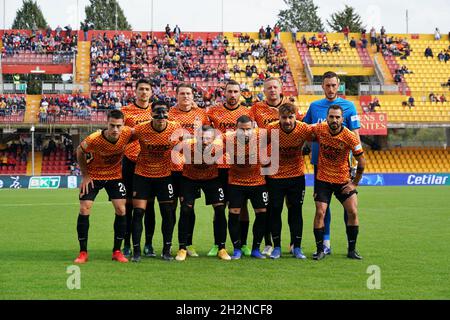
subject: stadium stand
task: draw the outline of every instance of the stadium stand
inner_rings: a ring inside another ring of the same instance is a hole
[[[0,95],[0,123],[18,123],[23,121],[26,107],[25,95]]]

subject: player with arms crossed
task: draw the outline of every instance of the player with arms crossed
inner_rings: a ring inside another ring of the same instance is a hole
[[[88,259],[87,244],[88,240],[89,218],[93,203],[99,191],[104,188],[108,194],[113,206],[115,210],[114,233],[114,243],[112,259],[123,263],[129,262],[123,255],[120,250],[122,241],[125,235],[126,223],[125,213],[126,193],[126,189],[122,179],[121,163],[126,146],[132,138],[132,129],[124,126],[124,116],[122,112],[118,110],[113,110],[108,113],[107,120],[107,129],[93,133],[81,142],[80,146],[76,149],[77,160],[80,166],[82,177],[79,197],[80,203],[80,210],[78,218],[77,227],[78,238],[80,246],[80,251],[79,255],[74,262],[80,264],[86,263]]]
[[[324,247],[323,243],[324,237],[324,220],[325,214],[333,193],[342,204],[348,215],[346,230],[348,241],[348,252],[347,257],[353,259],[363,259],[356,250],[356,244],[359,228],[359,223],[357,209],[357,191],[356,189],[364,171],[365,161],[361,144],[357,136],[347,128],[343,127],[343,109],[338,105],[331,105],[328,110],[327,121],[313,126],[313,139],[319,143],[319,153],[318,168],[314,186],[314,196],[316,211],[314,222],[314,233],[316,241],[317,250],[313,257],[314,260],[320,260],[325,258]],[[350,180],[350,169],[348,159],[351,150],[358,162],[358,166],[354,180]]]

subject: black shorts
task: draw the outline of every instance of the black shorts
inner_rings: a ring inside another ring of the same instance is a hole
[[[105,188],[106,191],[110,199],[114,200],[119,199],[126,199],[127,194],[125,186],[122,179],[118,179],[116,180],[94,180],[94,189],[89,185],[89,192],[83,196],[79,195],[79,200],[83,200],[94,201],[96,197],[101,189]]]
[[[246,186],[232,185],[228,185],[228,199],[229,203],[228,207],[233,209],[238,208],[242,208],[248,198],[250,200],[254,209],[260,209],[267,208],[269,198],[267,189],[266,185],[256,186]]]
[[[174,190],[175,197],[176,199],[181,196],[181,187],[183,178],[182,171],[172,171],[172,182]],[[196,199],[201,198],[201,191],[199,188],[195,198]]]
[[[135,174],[133,181],[133,199],[144,200],[148,200],[157,197],[159,202],[164,202],[171,201],[175,199],[174,189],[171,176],[160,178],[151,178],[145,177]]]
[[[329,204],[333,193],[340,202],[343,203],[354,194],[358,194],[357,190],[354,190],[347,194],[342,192],[342,188],[347,184],[335,184],[318,180],[316,178],[314,185],[314,200],[320,202]]]
[[[294,204],[303,205],[303,203],[305,192],[305,176],[299,176],[299,177],[280,179],[276,179],[266,178],[267,186],[269,193],[269,205],[282,206],[286,196],[288,203],[294,205]]]
[[[123,181],[125,185],[127,192],[127,198],[130,199],[133,197],[133,180],[135,169],[136,163],[132,161],[125,156],[124,155],[122,162],[122,173]]]
[[[205,193],[206,205],[210,205],[214,204],[221,203],[225,204],[225,196],[224,191],[220,182],[218,178],[207,180],[193,180],[186,177],[182,177],[181,184],[181,196],[183,199],[183,203],[187,204],[192,205],[197,197],[201,190]]]

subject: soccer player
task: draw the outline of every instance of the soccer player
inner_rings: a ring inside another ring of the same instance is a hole
[[[278,78],[272,77],[264,80],[264,89],[263,89],[266,100],[261,102],[257,102],[251,107],[250,112],[251,117],[255,120],[259,128],[266,128],[271,123],[279,120],[279,114],[278,109],[282,104],[290,102],[289,98],[282,95],[282,81]],[[273,250],[271,234],[271,227],[268,222],[264,238],[265,238],[265,247],[263,253],[269,257]],[[299,112],[296,116],[297,120],[302,120],[303,117]],[[268,216],[270,217],[270,207],[269,205]],[[271,222],[270,218],[267,219]]]
[[[172,210],[174,205],[175,196],[171,176],[171,153],[172,149],[179,141],[182,137],[182,130],[180,125],[176,122],[168,121],[168,105],[164,102],[155,102],[152,106],[152,120],[135,126],[135,136],[139,141],[141,150],[136,163],[135,174],[133,180],[133,211],[132,228],[133,250],[132,262],[140,262],[141,252],[142,219],[144,215],[148,200],[156,196],[158,200],[162,219],[162,225],[163,243],[162,258],[165,260],[173,260],[170,251],[174,226]]]
[[[127,231],[125,236],[123,252],[125,256],[131,257],[131,230],[133,206],[132,200],[133,180],[136,163],[140,150],[140,145],[138,141],[133,141],[127,146],[122,164],[122,173],[125,186],[127,190],[127,202],[126,207],[127,227]],[[136,100],[128,106],[124,106],[121,110],[125,116],[125,125],[132,128],[136,126],[137,124],[151,120],[151,106],[150,99],[152,95],[152,88],[149,79],[141,79],[136,82],[135,92]],[[144,221],[145,229],[145,237],[144,256],[151,257],[155,257],[152,241],[155,227],[155,220],[154,199],[149,200],[146,208]]]
[[[359,229],[359,224],[357,210],[357,193],[356,189],[364,171],[365,163],[362,146],[356,134],[343,126],[343,117],[344,111],[342,107],[338,105],[331,105],[328,110],[326,123],[321,123],[313,127],[313,135],[319,144],[319,156],[314,187],[314,197],[316,208],[316,212],[314,222],[314,233],[316,241],[317,250],[312,259],[319,260],[325,258],[323,242],[324,238],[324,219],[327,207],[328,207],[333,193],[342,204],[348,214],[348,218],[346,224],[346,229],[348,241],[348,252],[347,257],[353,259],[363,259],[356,251],[356,242]],[[351,150],[358,163],[355,178],[352,180],[350,176],[350,168],[348,160]]]
[[[195,129],[199,128],[203,125],[209,125],[209,120],[205,110],[200,108],[195,104],[192,87],[186,83],[182,83],[177,86],[176,92],[177,104],[169,110],[169,121],[177,121],[185,131],[185,134],[193,135]],[[172,180],[176,197],[174,209],[176,211],[177,199],[179,197],[182,177],[183,165],[183,158],[182,155],[179,159],[179,164],[173,164],[172,171]],[[199,257],[192,243],[195,221],[195,213],[193,208],[190,217],[187,245],[187,254],[192,257]],[[174,222],[176,219],[174,216]]]
[[[267,185],[269,193],[270,222],[272,238],[274,243],[274,248],[269,257],[276,260],[281,257],[281,237],[282,221],[281,217],[285,196],[287,200],[288,216],[288,220],[293,248],[292,252],[294,257],[300,259],[307,259],[302,251],[301,246],[303,227],[302,208],[305,191],[305,167],[302,150],[305,140],[311,140],[311,136],[312,130],[310,126],[297,120],[298,108],[294,105],[290,103],[284,103],[278,108],[279,116],[279,121],[270,123],[267,127],[269,133],[274,130],[278,130],[278,140],[276,144],[272,142],[272,147],[278,146],[278,150],[271,150],[271,152],[279,152],[279,168],[276,174],[266,176]]]
[[[237,121],[237,131],[225,134],[224,137],[227,153],[227,158],[232,162],[230,166],[228,180],[229,219],[228,224],[230,236],[234,247],[234,251],[232,259],[239,259],[242,257],[239,216],[242,208],[248,198],[251,202],[256,215],[253,227],[253,241],[251,253],[252,257],[265,260],[266,256],[261,254],[260,249],[260,245],[264,236],[266,221],[266,216],[268,201],[268,195],[265,178],[261,173],[262,161],[260,154],[260,143],[259,128],[255,128],[254,122],[249,116],[243,115]],[[231,146],[234,154],[233,156],[229,151]]]
[[[211,107],[207,112],[207,114],[213,127],[223,133],[236,130],[237,119],[243,115],[251,116],[248,108],[240,104],[239,102],[241,94],[240,84],[233,80],[227,82],[225,89],[225,96],[226,102],[221,105]],[[240,223],[242,251],[246,256],[251,256],[251,250],[247,245],[247,238],[249,227],[249,218],[247,206],[245,204],[240,216]],[[219,178],[222,182],[222,186],[225,192],[225,198],[227,202],[228,174],[229,166],[223,158],[222,164],[218,163],[219,173]],[[207,256],[217,256],[218,252],[218,244],[216,243],[208,253]],[[216,229],[216,225],[213,221],[214,229]]]
[[[82,175],[82,179],[79,196],[80,204],[80,212],[78,217],[77,228],[78,238],[80,246],[80,251],[79,255],[74,262],[80,264],[86,263],[88,259],[87,244],[88,240],[89,218],[93,203],[99,191],[104,188],[108,194],[113,206],[115,210],[114,233],[114,243],[112,260],[118,261],[124,263],[128,262],[128,259],[124,257],[120,250],[123,239],[125,235],[126,223],[125,213],[126,191],[122,178],[121,163],[126,147],[132,137],[132,129],[124,126],[124,116],[122,112],[118,110],[113,110],[108,113],[107,120],[107,129],[93,133],[83,140],[76,151],[78,164],[79,163]]]
[[[338,96],[340,81],[336,73],[329,71],[324,74],[323,77],[322,87],[326,98],[313,102],[310,106],[303,120],[305,123],[314,124],[326,121],[328,108],[332,105],[340,105],[343,110],[343,126],[354,132],[359,140],[359,135],[360,121],[354,104]],[[328,207],[325,219],[324,250],[325,254],[331,254],[330,234],[331,214],[329,206]],[[317,175],[317,170],[319,147],[318,143],[313,142],[312,147],[311,164],[314,164],[314,175]],[[344,219],[347,220],[347,215],[344,211]]]
[[[216,226],[214,233],[215,243],[218,243],[218,257],[223,260],[232,260],[225,248],[227,225],[225,214],[225,194],[218,176],[218,171],[215,157],[217,157],[217,149],[219,148],[221,154],[223,146],[221,141],[216,141],[216,131],[211,126],[203,125],[199,134],[193,138],[184,142],[183,151],[188,153],[185,157],[186,161],[184,165],[181,182],[181,212],[178,226],[179,236],[179,250],[176,257],[177,261],[185,261],[187,253],[188,236],[190,217],[193,213],[194,206],[194,202],[200,189],[204,191],[206,199],[206,205],[212,205],[214,209],[214,219]]]

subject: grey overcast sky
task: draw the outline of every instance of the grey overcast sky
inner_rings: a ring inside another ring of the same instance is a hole
[[[272,25],[276,22],[279,10],[285,8],[284,0],[118,0],[129,22],[135,31],[163,30],[167,23],[173,28],[177,23],[183,31],[257,31],[261,25]],[[319,14],[327,29],[326,21],[332,13],[343,9],[345,4],[355,7],[357,11],[362,17],[369,30],[372,25],[378,30],[384,25],[388,33],[406,33],[406,9],[409,15],[409,33],[433,33],[435,26],[439,28],[442,34],[450,32],[450,0],[444,0],[353,0],[314,0],[315,5],[319,6]],[[80,25],[77,21],[85,19],[85,6],[89,4],[89,0],[36,0],[49,24],[54,28],[58,25],[64,26],[69,24],[73,27]],[[22,4],[22,0],[0,0],[0,28],[10,29],[17,10]]]

